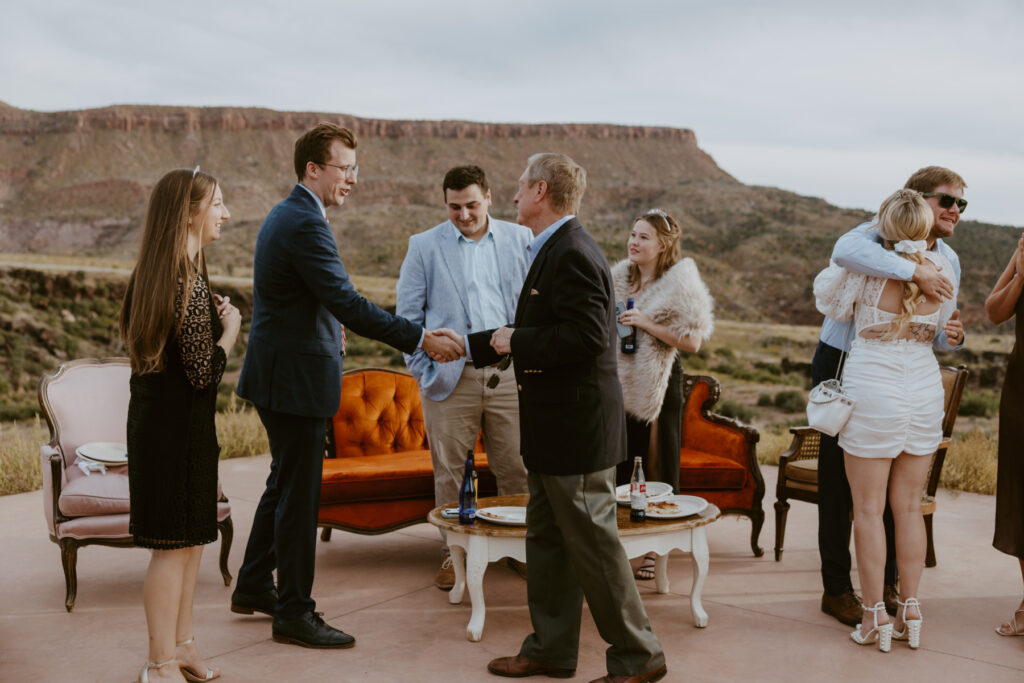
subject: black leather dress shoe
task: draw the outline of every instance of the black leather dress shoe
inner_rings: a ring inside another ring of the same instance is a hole
[[[260,612],[269,616],[273,617],[278,599],[278,592],[276,587],[262,593],[255,594],[243,593],[237,590],[234,591],[231,598],[231,611],[236,613],[245,614],[252,614],[255,612]]]
[[[355,638],[325,623],[319,612],[308,612],[298,617],[290,620],[275,619],[272,628],[273,641],[298,645],[311,648],[345,648],[352,647],[355,643]]]
[[[898,605],[899,591],[896,585],[886,584],[883,590],[883,599],[886,611],[890,616],[895,616],[898,610]]]

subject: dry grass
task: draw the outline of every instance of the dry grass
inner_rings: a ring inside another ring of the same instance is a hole
[[[40,446],[49,440],[48,429],[38,417],[34,420],[20,423],[0,423],[0,495],[8,495],[38,489],[42,484],[42,479],[39,452]]]
[[[997,438],[995,434],[979,429],[973,429],[954,435],[953,443],[947,453],[939,484],[945,488],[985,494],[994,494],[996,486],[997,460]]]
[[[217,434],[221,447],[221,459],[252,456],[269,453],[269,442],[264,428],[254,408],[245,406],[232,392],[227,408],[216,415]]]
[[[31,421],[0,423],[0,495],[15,494],[39,489],[42,485],[39,452],[40,446],[49,440],[48,430],[40,418]],[[227,409],[216,416],[218,437],[222,447],[221,459],[258,455],[270,452],[267,436],[255,410],[232,397]]]
[[[780,456],[789,446],[792,440],[792,435],[785,425],[771,425],[760,430],[760,440],[757,446],[758,461],[764,465],[778,465]]]

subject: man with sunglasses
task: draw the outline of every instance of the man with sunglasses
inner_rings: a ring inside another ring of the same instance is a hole
[[[863,223],[841,237],[835,245],[831,257],[838,265],[853,271],[884,278],[915,282],[927,296],[941,300],[950,299],[960,278],[960,266],[957,254],[942,240],[952,236],[967,203],[962,197],[966,184],[958,174],[944,167],[931,166],[915,171],[903,187],[920,192],[934,212],[935,221],[928,239],[929,249],[937,250],[952,264],[953,273],[942,273],[927,259],[921,264],[915,264],[884,248],[873,221]],[[818,539],[824,592],[820,609],[850,627],[861,623],[863,608],[850,580],[851,558],[849,548],[852,500],[843,460],[843,453],[836,438],[821,434],[818,467]],[[812,363],[812,384],[836,377],[843,353],[850,348],[852,322],[838,322],[826,316]],[[895,615],[898,595],[893,516],[887,503],[883,519],[887,540],[883,595],[888,613]],[[936,334],[933,345],[937,350],[948,351],[960,349],[964,341],[964,329],[957,310],[943,329]]]

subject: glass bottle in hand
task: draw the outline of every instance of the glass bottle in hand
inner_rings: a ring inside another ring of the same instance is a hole
[[[631,326],[631,333],[627,336],[622,338],[621,343],[621,352],[625,354],[632,354],[637,352],[637,330],[636,326]],[[634,298],[628,297],[626,305],[626,311],[634,308]]]

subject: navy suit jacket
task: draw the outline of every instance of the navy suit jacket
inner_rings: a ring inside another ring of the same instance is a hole
[[[522,454],[528,471],[554,475],[582,474],[610,468],[626,458],[625,413],[617,369],[617,340],[614,292],[610,270],[603,252],[575,218],[570,220],[555,232],[542,247],[526,277],[518,303],[511,348],[519,394]],[[488,343],[493,330],[468,335],[474,365],[480,367],[492,364],[500,358]]]
[[[352,285],[338,253],[335,237],[315,200],[307,190],[297,185],[288,197],[272,209],[258,231],[254,257],[253,316],[245,358],[237,388],[238,395],[263,408],[298,416],[328,418],[336,414],[340,401],[342,361],[341,324],[360,335],[377,339],[409,354],[416,349],[423,331],[420,326],[384,311],[360,295]]]

